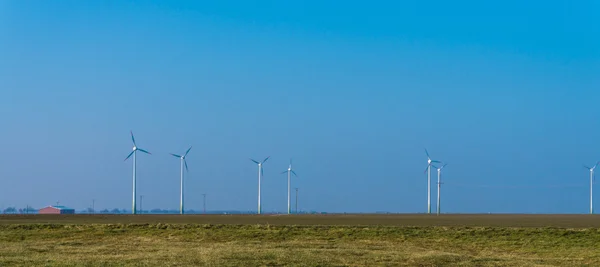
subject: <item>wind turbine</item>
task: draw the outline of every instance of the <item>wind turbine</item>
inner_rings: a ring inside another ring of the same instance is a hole
[[[439,168],[433,165],[432,166],[437,169],[438,178],[437,185],[437,215],[441,214],[440,213],[440,197],[441,179],[441,170],[448,164],[445,164],[440,167]]]
[[[270,156],[266,158],[261,162],[259,162],[253,159],[249,159],[258,165],[258,214],[261,214],[261,180],[263,173],[262,165],[270,158]]]
[[[184,214],[184,180],[183,182],[184,177],[184,173],[183,169],[185,164],[185,167],[186,171],[189,171],[186,159],[186,157],[190,151],[192,147],[190,147],[185,153],[183,156],[171,153],[171,155],[175,157],[180,158],[181,169],[180,172],[180,214]]]
[[[139,151],[147,154],[151,154],[151,153],[143,149],[137,147],[132,131],[130,131],[133,144],[133,151],[126,157],[125,161],[128,159],[133,155],[133,189],[132,210],[132,214],[136,214],[136,157],[137,151]]]
[[[288,169],[281,174],[283,174],[287,173],[288,181],[288,196],[287,200],[288,214],[291,214],[290,198],[291,192],[290,193],[291,186],[290,188],[291,182],[291,174],[292,174],[297,177],[297,174],[293,171],[292,166],[292,161],[290,158],[290,163]]]
[[[425,171],[427,174],[428,181],[427,182],[427,195],[428,201],[427,199],[428,205],[428,209],[427,213],[430,214],[431,212],[431,195],[430,197],[431,191],[430,186],[431,182],[430,171],[432,164],[433,163],[441,163],[440,161],[434,160],[431,159],[427,149],[425,149],[425,153],[426,151],[428,165]]]
[[[599,162],[594,165],[594,166],[590,168],[590,167],[584,165],[584,167],[588,169],[590,172],[590,214],[593,214],[593,182],[595,177],[594,173],[595,169],[598,165],[600,162]]]

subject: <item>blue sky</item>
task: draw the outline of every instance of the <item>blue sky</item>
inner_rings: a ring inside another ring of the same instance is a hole
[[[300,188],[300,209],[336,212],[425,212],[426,206],[425,146],[434,158],[450,163],[444,173],[442,208],[447,212],[498,212],[587,213],[589,206],[589,173],[581,166],[600,160],[599,124],[600,76],[600,3],[589,1],[333,1],[0,1],[0,107],[2,127],[0,134],[0,205],[42,207],[56,202],[82,210],[95,199],[97,208],[131,208],[131,162],[122,161],[132,149],[128,131],[133,130],[139,146],[154,153],[138,157],[138,193],[144,196],[144,207],[177,208],[179,199],[179,161],[167,153],[182,153],[191,145],[186,195],[186,208],[202,209],[202,193],[208,193],[208,209],[256,210],[257,185],[256,166],[247,158],[273,157],[266,163],[263,184],[263,211],[286,210],[286,178],[281,173],[292,156],[299,178],[292,185]]]

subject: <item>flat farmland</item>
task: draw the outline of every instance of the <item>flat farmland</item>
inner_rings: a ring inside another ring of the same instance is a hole
[[[0,266],[393,266],[600,266],[600,215],[445,215],[403,214],[398,215],[358,214],[341,215],[108,215],[0,215]]]
[[[381,226],[450,226],[473,227],[549,227],[572,228],[586,228],[591,227],[600,228],[600,215],[554,215],[506,214],[445,214],[441,215],[413,214],[332,214],[328,215],[6,215],[0,216],[0,224],[36,224],[40,223],[47,224],[154,224],[158,223],[181,224],[219,224],[250,225],[254,224],[275,225],[318,225],[341,226],[358,226],[362,225]]]

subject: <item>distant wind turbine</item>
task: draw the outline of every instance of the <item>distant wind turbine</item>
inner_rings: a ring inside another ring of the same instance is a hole
[[[293,169],[292,168],[292,161],[290,158],[290,163],[288,169],[281,174],[283,174],[287,173],[288,181],[288,196],[287,200],[288,214],[291,214],[290,198],[291,194],[290,189],[291,191],[291,174],[292,174],[297,177],[297,175]]]
[[[584,167],[590,171],[590,214],[593,214],[593,184],[595,176],[594,172],[596,167],[597,167],[600,162],[597,162],[593,167],[589,167],[584,165]]]
[[[125,161],[128,159],[133,155],[133,189],[132,210],[132,214],[136,214],[136,157],[137,151],[139,151],[147,154],[151,154],[151,153],[143,149],[137,147],[132,131],[130,131],[133,144],[133,151],[126,157]]]
[[[428,164],[426,169],[425,171],[427,174],[428,181],[427,190],[427,195],[428,201],[427,199],[428,205],[428,209],[427,213],[430,214],[431,212],[431,198],[430,193],[431,195],[430,183],[431,185],[430,170],[433,162],[434,163],[441,163],[440,161],[434,160],[431,159],[427,149],[425,149],[426,154],[427,156],[427,160]]]
[[[180,158],[180,163],[181,167],[180,174],[180,214],[184,214],[184,171],[183,169],[185,164],[185,167],[186,171],[189,171],[186,159],[186,157],[192,148],[190,146],[183,156],[171,153],[171,155],[175,157]]]
[[[437,169],[438,178],[437,185],[437,215],[441,214],[440,213],[440,204],[441,202],[440,197],[441,179],[441,170],[448,164],[445,164],[440,167],[439,168],[435,166],[432,165],[433,167]]]
[[[261,162],[259,162],[253,159],[249,159],[258,165],[258,214],[261,214],[261,179],[263,174],[263,170],[262,166],[270,157],[270,156],[266,158]]]

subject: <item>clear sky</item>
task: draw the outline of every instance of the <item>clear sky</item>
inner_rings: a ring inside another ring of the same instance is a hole
[[[447,162],[442,190],[443,212],[466,212],[586,213],[589,208],[589,172],[581,166],[600,160],[600,4],[596,1],[153,1],[0,1],[0,206],[42,207],[56,202],[83,210],[96,198],[96,208],[131,208],[131,161],[123,161],[132,148],[128,131],[133,130],[138,145],[154,155],[138,155],[138,194],[144,195],[144,208],[179,208],[179,161],[167,153],[182,153],[193,144],[188,160],[187,209],[202,209],[202,193],[208,193],[207,209],[257,210],[257,166],[247,158],[273,157],[266,163],[263,184],[263,211],[286,211],[286,176],[281,174],[292,156],[298,176],[292,187],[300,187],[300,209],[336,212],[426,212],[426,147],[433,158]],[[600,185],[596,202],[600,208]]]

